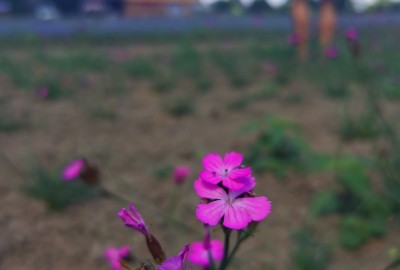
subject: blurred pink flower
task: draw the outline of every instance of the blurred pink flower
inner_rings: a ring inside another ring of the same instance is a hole
[[[118,213],[118,215],[122,220],[125,224],[125,226],[132,228],[138,231],[143,234],[146,238],[150,238],[150,234],[147,226],[144,221],[144,220],[140,214],[132,203],[130,203],[128,207],[130,209],[122,208]]]
[[[291,33],[288,37],[288,41],[289,45],[295,46],[299,44],[300,40],[299,36],[295,33]]]
[[[190,174],[191,173],[191,169],[189,167],[185,166],[178,166],[174,169],[173,176],[174,181],[176,184],[180,184],[184,182]]]
[[[36,91],[36,96],[41,99],[46,99],[49,95],[49,91],[47,87],[39,87]]]
[[[350,28],[346,30],[345,35],[346,39],[349,41],[356,41],[358,38],[358,34],[356,29],[354,28]]]
[[[330,48],[326,49],[325,53],[325,57],[329,59],[333,59],[337,57],[338,53],[336,48],[334,47],[328,47]]]
[[[221,187],[206,182],[201,179],[196,180],[194,184],[194,189],[199,196],[206,199],[213,200],[209,203],[198,204],[196,212],[197,218],[204,223],[213,226],[217,225],[223,216],[223,226],[232,229],[239,230],[245,228],[252,221],[261,221],[271,212],[271,202],[265,197],[251,197],[249,192],[255,187],[255,180],[251,177],[246,177],[245,186],[239,191],[229,190],[228,193]]]
[[[191,243],[191,248],[188,255],[188,260],[191,264],[201,266],[205,268],[209,266],[210,263],[209,258],[209,251],[211,254],[211,258],[212,256],[213,261],[217,262],[222,260],[223,256],[223,245],[222,241],[218,240],[212,240],[208,242],[209,247],[206,246],[208,245],[204,242],[195,242]]]
[[[188,254],[190,247],[190,245],[186,245],[178,255],[176,256],[171,257],[164,261],[163,264],[162,264],[155,269],[157,270],[186,270],[186,265],[185,267],[186,262],[186,258]]]
[[[200,173],[200,178],[207,182],[211,184],[217,184],[222,181],[222,184],[226,187],[232,190],[238,190],[242,189],[246,185],[240,180],[244,177],[249,177],[251,174],[251,169],[248,167],[240,167],[243,160],[242,154],[234,152],[226,153],[223,159],[219,154],[213,153],[207,155],[203,158],[202,163],[204,169]]]
[[[111,270],[122,270],[122,268],[119,262],[122,259],[129,257],[130,253],[130,248],[127,246],[123,246],[119,248],[115,247],[109,247],[105,250],[104,255],[104,256],[109,263],[111,267]]]
[[[62,179],[66,181],[70,181],[80,177],[81,172],[82,172],[86,165],[86,163],[84,159],[79,159],[73,161],[63,169],[62,175]]]

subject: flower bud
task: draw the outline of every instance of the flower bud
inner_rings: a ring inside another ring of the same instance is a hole
[[[147,246],[155,261],[158,265],[162,264],[165,261],[166,257],[165,253],[159,242],[155,237],[154,235],[150,233],[146,238],[146,242]]]

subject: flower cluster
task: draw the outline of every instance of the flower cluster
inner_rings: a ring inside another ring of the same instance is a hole
[[[139,232],[146,238],[147,247],[153,258],[156,265],[143,263],[136,269],[141,270],[153,269],[158,270],[186,270],[186,258],[193,265],[201,266],[205,269],[215,269],[215,263],[220,263],[220,269],[225,270],[240,245],[250,234],[239,237],[243,231],[239,231],[236,247],[229,251],[229,244],[230,230],[225,230],[225,245],[221,240],[211,239],[210,226],[216,226],[220,221],[225,228],[239,230],[246,228],[252,222],[258,222],[264,219],[271,211],[271,202],[265,197],[255,197],[253,190],[256,184],[251,168],[242,165],[243,157],[240,153],[231,152],[226,154],[223,158],[219,154],[212,153],[205,156],[202,162],[203,168],[198,179],[194,183],[195,192],[202,198],[202,202],[197,207],[196,214],[198,219],[207,224],[205,237],[203,242],[193,242],[185,246],[177,256],[166,258],[165,253],[161,245],[149,229],[140,213],[132,203],[128,208],[123,208],[117,213],[126,226]],[[125,268],[130,269],[121,258],[122,256],[120,250],[114,249],[107,252],[106,256],[114,270],[121,266]],[[181,182],[189,175],[190,169],[186,167],[177,167],[174,173],[175,182]],[[79,162],[70,167],[72,172],[79,172],[75,175],[81,175]]]
[[[213,226],[217,225],[221,220],[223,226],[227,228],[238,230],[246,228],[250,222],[254,221],[258,222],[264,219],[271,211],[271,202],[265,197],[255,197],[252,191],[256,184],[255,179],[252,175],[251,168],[242,166],[243,157],[240,153],[231,152],[226,154],[223,159],[219,154],[211,153],[204,157],[202,164],[204,168],[200,173],[200,177],[195,181],[194,186],[195,192],[204,200],[197,207],[196,214],[198,219],[204,223]]]

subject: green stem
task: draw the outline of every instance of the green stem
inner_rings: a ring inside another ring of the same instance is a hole
[[[219,268],[219,270],[223,270],[226,269],[227,263],[228,263],[229,251],[230,237],[231,233],[231,229],[227,229],[227,227],[225,231],[224,249],[224,254],[223,259]]]
[[[233,249],[228,257],[226,265],[230,265],[229,264],[235,255],[239,248],[241,244],[247,237],[241,237],[243,231],[241,229],[238,233],[237,239],[235,245]]]

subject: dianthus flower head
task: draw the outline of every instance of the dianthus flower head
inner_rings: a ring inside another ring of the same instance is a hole
[[[86,165],[86,161],[83,159],[79,159],[73,161],[63,169],[62,174],[62,179],[66,181],[70,181],[79,178],[83,170],[85,169]]]
[[[173,174],[173,178],[175,183],[178,184],[180,184],[184,182],[187,178],[190,175],[191,171],[189,167],[185,166],[181,165],[183,166],[179,166],[175,167]]]
[[[289,35],[288,40],[289,45],[290,45],[294,46],[299,44],[300,43],[300,39],[298,35],[295,33],[293,33]]]
[[[161,265],[157,266],[156,270],[186,270],[186,260],[190,247],[190,245],[186,245],[178,255],[176,256],[171,257],[165,260]]]
[[[240,190],[235,191],[231,190],[226,191],[217,185],[214,185],[206,182],[201,179],[196,180],[194,184],[195,192],[201,197],[212,201],[211,202],[198,204],[196,212],[197,218],[204,223],[213,226],[217,225],[219,221],[223,218],[223,226],[231,229],[240,230],[246,228],[251,221],[261,221],[271,212],[271,202],[265,197],[256,197],[248,196],[255,185],[255,181],[253,177],[244,178],[245,187]]]
[[[46,87],[39,87],[36,91],[36,96],[40,99],[44,99],[48,98],[49,94],[49,89]]]
[[[150,235],[148,228],[144,221],[144,220],[133,204],[131,203],[128,208],[130,209],[122,208],[118,213],[118,215],[122,220],[125,224],[125,226],[132,228],[138,231],[143,234],[147,239]]]
[[[239,153],[234,152],[226,153],[223,159],[219,154],[213,153],[207,155],[203,158],[202,163],[204,169],[200,173],[200,178],[206,182],[213,184],[217,184],[222,182],[222,185],[232,190],[239,190],[244,188],[245,184],[242,180],[245,177],[249,177],[251,174],[251,169],[248,167],[240,167],[243,160],[243,156]]]
[[[105,250],[104,255],[104,256],[109,263],[111,267],[111,270],[122,270],[122,268],[119,261],[130,256],[130,248],[127,246],[123,246],[119,248],[117,247],[109,247]]]
[[[338,53],[336,48],[334,47],[330,47],[326,49],[325,52],[325,57],[329,59],[333,59],[337,57]]]
[[[358,34],[356,29],[354,28],[350,28],[346,30],[345,35],[346,39],[349,41],[353,42],[357,40],[358,38]]]
[[[195,242],[191,243],[191,248],[188,255],[188,260],[191,264],[201,266],[205,268],[210,265],[210,260],[209,255],[211,255],[212,260],[215,262],[221,261],[223,257],[223,243],[219,240],[215,239],[208,242],[210,243],[200,242]]]

